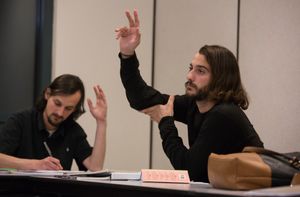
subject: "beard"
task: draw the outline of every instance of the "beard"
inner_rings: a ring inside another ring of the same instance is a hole
[[[60,116],[56,114],[52,114],[47,117],[49,124],[50,124],[55,127],[58,127],[63,121],[63,117]]]
[[[207,99],[208,97],[208,88],[209,87],[205,86],[201,88],[198,88],[195,84],[190,81],[188,81],[185,83],[186,91],[186,95],[193,98],[198,101],[202,101]],[[195,89],[197,91],[193,93],[189,92],[191,89]]]

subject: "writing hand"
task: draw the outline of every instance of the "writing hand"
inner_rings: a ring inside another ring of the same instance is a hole
[[[50,156],[43,159],[39,160],[34,160],[32,161],[33,163],[33,167],[34,165],[33,169],[40,170],[63,170],[63,167],[61,165],[59,160],[53,157]]]

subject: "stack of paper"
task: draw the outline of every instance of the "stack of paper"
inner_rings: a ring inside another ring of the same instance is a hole
[[[61,178],[72,177],[82,176],[91,177],[110,177],[110,172],[106,170],[90,172],[91,171],[79,171],[59,170],[58,171],[52,170],[17,170],[13,169],[15,170],[3,170],[2,169],[1,174],[21,176],[37,176],[56,177],[63,177]]]
[[[119,171],[112,171],[111,174],[111,180],[140,180],[141,178],[141,172],[133,172],[123,171],[125,172]]]

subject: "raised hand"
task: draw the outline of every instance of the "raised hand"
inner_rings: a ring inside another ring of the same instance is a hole
[[[170,96],[168,101],[167,104],[163,105],[156,105],[145,109],[140,112],[147,114],[148,115],[149,115],[152,120],[158,123],[159,123],[162,118],[168,116],[173,116],[173,110],[174,96]]]
[[[139,44],[141,35],[139,31],[139,20],[137,10],[134,10],[133,15],[135,17],[132,17],[129,11],[126,11],[125,13],[128,19],[129,23],[129,27],[124,27],[118,28],[115,30],[116,34],[116,39],[120,40],[119,41],[120,49],[121,54],[126,55],[133,55],[135,50]]]
[[[90,111],[94,118],[98,121],[106,121],[107,113],[107,104],[105,96],[103,91],[100,87],[99,85],[98,85],[94,87],[94,91],[96,96],[96,103],[94,107],[91,99],[87,99],[88,104]]]

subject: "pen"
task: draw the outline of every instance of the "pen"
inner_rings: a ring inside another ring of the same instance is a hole
[[[43,142],[46,149],[50,157],[51,156],[52,158],[52,153],[49,147],[45,141]]]

